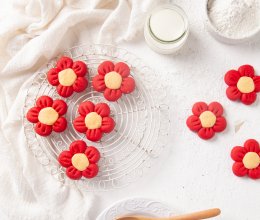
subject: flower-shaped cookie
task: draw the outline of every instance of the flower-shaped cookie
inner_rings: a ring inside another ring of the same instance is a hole
[[[85,63],[81,61],[77,61],[73,62],[72,58],[66,57],[61,57],[57,62],[56,67],[49,70],[48,75],[47,73],[47,78],[50,84],[56,87],[58,94],[63,97],[68,97],[72,95],[74,91],[78,93],[83,91],[87,86],[88,82],[85,76],[87,72],[87,67]]]
[[[234,174],[237,176],[241,177],[247,175],[252,179],[256,179],[260,178],[260,149],[259,144],[256,140],[252,139],[250,139],[245,142],[243,147],[241,146],[237,146],[232,149],[231,154],[231,158],[235,161],[232,168]]]
[[[67,126],[67,120],[63,117],[62,117],[67,111],[67,104],[62,100],[54,100],[48,96],[42,96],[38,98],[36,102],[36,106],[29,109],[26,116],[29,122],[36,123],[34,127],[36,133],[42,136],[47,136],[51,134],[52,130],[56,132],[61,132],[65,130]]]
[[[226,91],[227,97],[231,100],[235,101],[236,100],[241,100],[243,104],[249,105],[255,102],[257,95],[256,93],[260,91],[260,76],[255,76],[254,69],[252,66],[248,65],[244,65],[239,67],[238,71],[235,70],[231,70],[226,73],[224,79],[226,84],[229,86]]]
[[[75,180],[79,179],[83,176],[86,178],[91,178],[95,177],[98,173],[99,167],[98,169],[97,162],[98,162],[100,158],[100,154],[98,150],[94,147],[90,146],[87,146],[85,142],[81,140],[77,140],[70,144],[69,150],[64,151],[59,155],[58,160],[61,165],[62,166],[66,168],[66,173],[68,177]]]
[[[198,102],[196,103],[195,103],[192,109],[193,115],[188,118],[186,122],[187,126],[193,131],[198,132],[198,136],[203,139],[209,139],[213,137],[215,133],[215,132],[219,132],[223,131],[226,127],[226,121],[224,117],[222,116],[223,112],[223,108],[221,104],[217,102],[213,102],[208,105],[206,103],[202,102]]]
[[[86,101],[82,103],[81,103],[79,107],[78,111],[80,115],[75,119],[73,123],[74,127],[78,132],[82,133],[86,133],[87,140],[88,139],[92,141],[99,141],[101,138],[103,133],[107,133],[111,132],[114,128],[115,124],[114,120],[110,117],[109,118],[110,113],[110,109],[108,105],[105,103],[99,103],[95,105],[91,102],[90,101]]]
[[[100,92],[104,92],[104,97],[109,101],[117,101],[122,95],[122,93],[127,94],[133,92],[135,88],[135,81],[132,77],[128,76],[130,75],[130,69],[128,65],[122,62],[117,63],[115,64],[110,61],[105,61],[99,65],[98,70],[98,75],[96,75],[93,79],[93,86],[96,91]]]

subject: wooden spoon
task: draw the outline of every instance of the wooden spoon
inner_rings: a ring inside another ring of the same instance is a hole
[[[125,216],[117,218],[115,219],[118,220],[198,220],[205,219],[217,216],[221,213],[221,210],[217,208],[213,208],[215,209],[212,209],[196,212],[173,217],[163,218],[152,217],[138,216]]]

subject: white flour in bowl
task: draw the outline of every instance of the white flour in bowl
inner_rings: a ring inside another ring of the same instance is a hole
[[[208,3],[208,12],[209,18],[212,24],[220,34],[229,38],[237,39],[242,38],[249,36],[255,32],[260,29],[260,0],[210,0]]]

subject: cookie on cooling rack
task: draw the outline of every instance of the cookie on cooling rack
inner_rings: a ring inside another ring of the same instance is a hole
[[[114,129],[115,125],[115,124],[114,120],[110,117],[110,110],[109,106],[105,103],[99,103],[95,105],[90,101],[85,101],[79,105],[78,111],[80,115],[73,121],[73,125],[76,130],[81,133],[86,133],[87,140],[88,139],[92,141],[99,141],[102,137],[103,133],[109,133]]]
[[[63,151],[60,155],[59,154],[58,160],[61,165],[62,166],[66,168],[66,175],[70,178],[76,180],[80,179],[82,176],[86,178],[91,178],[95,177],[98,173],[99,169],[97,164],[100,158],[100,154],[98,150],[94,147],[92,146],[88,146],[85,142],[81,140],[77,140],[77,141],[72,142],[68,150]]]
[[[63,97],[67,97],[72,96],[73,92],[77,92],[77,93],[81,92],[87,88],[88,82],[85,76],[88,71],[87,66],[84,62],[80,61],[77,61],[73,62],[72,58],[66,57],[65,56],[60,58],[57,62],[56,67],[49,70],[47,74],[47,78],[50,84],[56,87],[58,94]]]
[[[104,61],[99,65],[98,69],[98,73],[93,79],[93,86],[96,91],[104,93],[104,97],[109,101],[117,101],[122,95],[123,94],[128,94],[134,91],[135,87],[135,81],[132,77],[128,76],[130,75],[130,70],[129,66],[125,63],[121,62],[114,64],[113,62],[109,61]]]
[[[36,102],[36,106],[29,109],[26,116],[27,120],[33,123],[35,123],[34,129],[36,133],[42,136],[46,136],[50,135],[53,131],[58,132],[62,132],[66,129],[67,125],[67,120],[63,116],[67,111],[67,104],[62,100],[53,100],[51,97],[47,96],[42,96],[38,98]]]

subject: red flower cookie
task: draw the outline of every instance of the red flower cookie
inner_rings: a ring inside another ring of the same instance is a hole
[[[86,89],[88,82],[85,76],[87,72],[87,67],[85,63],[81,61],[72,62],[74,61],[71,58],[67,57],[61,57],[57,62],[56,67],[49,70],[47,77],[48,80],[51,85],[56,86],[57,91],[60,96],[64,97],[68,97],[72,95],[74,91],[75,92],[79,93]]]
[[[226,91],[227,97],[231,100],[235,101],[236,100],[241,100],[243,104],[249,105],[255,102],[257,95],[256,93],[260,91],[260,76],[255,76],[254,69],[252,66],[248,65],[244,65],[239,67],[238,71],[235,70],[231,70],[226,73],[224,79],[226,84],[229,86]]]
[[[85,142],[81,140],[77,140],[70,144],[69,150],[64,151],[59,155],[58,160],[61,165],[62,166],[66,168],[66,173],[69,178],[76,180],[80,179],[83,175],[86,178],[91,178],[95,177],[98,173],[99,169],[96,163],[98,162],[100,158],[100,154],[98,150],[94,147],[90,146],[87,146]]]
[[[42,96],[38,98],[36,102],[36,106],[29,109],[26,116],[28,121],[29,121],[36,124],[34,127],[36,133],[42,136],[47,136],[51,134],[52,130],[56,132],[61,132],[65,130],[67,126],[67,120],[63,117],[62,117],[67,111],[67,104],[62,100],[53,100],[51,97],[47,96]]]
[[[115,64],[110,61],[105,61],[99,65],[98,70],[98,75],[96,75],[93,79],[93,86],[96,91],[100,92],[104,92],[104,97],[109,101],[117,101],[122,95],[122,93],[127,94],[133,92],[135,88],[135,81],[132,77],[128,76],[130,75],[130,69],[128,65],[122,62],[117,63]]]
[[[109,133],[114,129],[115,125],[115,124],[114,120],[110,117],[109,118],[110,113],[110,109],[108,105],[105,103],[99,103],[95,105],[91,102],[90,101],[86,101],[82,103],[81,103],[79,107],[78,111],[80,115],[75,119],[73,123],[74,127],[78,132],[82,133],[86,133],[87,140],[88,139],[92,141],[99,141],[101,138],[103,133]]]
[[[232,149],[231,154],[231,158],[235,161],[232,168],[234,174],[237,176],[241,177],[247,175],[252,179],[256,179],[260,178],[260,149],[259,144],[256,140],[252,139],[250,139],[245,142],[243,147],[241,146],[237,146]]]
[[[202,102],[199,102],[195,103],[192,109],[193,115],[188,118],[186,122],[187,126],[193,131],[198,132],[198,136],[203,139],[209,139],[213,137],[216,131],[217,132],[222,132],[226,127],[226,121],[224,117],[222,116],[223,112],[223,108],[221,104],[217,102],[213,102],[208,105],[206,103]]]

